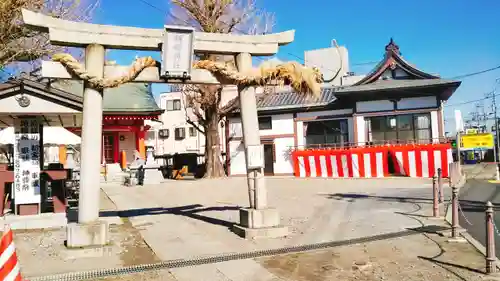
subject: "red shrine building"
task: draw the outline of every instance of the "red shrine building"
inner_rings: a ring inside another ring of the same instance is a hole
[[[157,121],[164,110],[160,109],[154,99],[150,85],[141,83],[128,83],[115,88],[104,89],[103,112],[103,128],[102,155],[102,162],[108,164],[121,162],[121,152],[125,152],[127,164],[133,161],[135,151],[138,151],[145,158],[145,143],[146,133],[151,127],[145,124],[145,120],[150,120]],[[83,96],[83,88],[81,83],[70,81],[66,81],[64,86],[59,86],[74,95],[81,97]],[[74,127],[63,124],[63,127],[77,134],[81,135],[81,127]]]

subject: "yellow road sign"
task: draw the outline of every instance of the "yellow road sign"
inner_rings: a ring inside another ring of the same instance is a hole
[[[461,138],[461,140],[462,148],[471,149],[477,148],[478,150],[479,148],[488,149],[493,148],[494,144],[494,139],[492,134],[488,133],[482,133],[484,134],[464,135]]]

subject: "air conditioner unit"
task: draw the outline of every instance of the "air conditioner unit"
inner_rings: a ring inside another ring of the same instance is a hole
[[[160,129],[158,133],[159,137],[159,138],[166,139],[169,137],[169,130],[167,129]]]

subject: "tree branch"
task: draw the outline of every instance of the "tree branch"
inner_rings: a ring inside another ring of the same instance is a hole
[[[193,126],[196,130],[205,135],[206,134],[204,129],[201,128],[203,127],[201,127],[190,119],[189,118],[185,121],[189,124]]]
[[[34,61],[65,49],[65,48],[51,45],[48,34],[31,30],[23,26],[21,10],[24,8],[37,12],[43,13],[58,18],[74,21],[89,21],[95,9],[98,5],[98,0],[0,0],[0,67],[4,67],[15,63],[30,62]]]

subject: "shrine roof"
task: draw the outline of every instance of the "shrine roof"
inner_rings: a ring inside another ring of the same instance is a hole
[[[402,70],[405,75],[399,79],[439,79],[440,77],[423,71],[419,69],[415,66],[410,63],[403,58],[399,47],[392,38],[391,38],[389,43],[385,47],[385,51],[384,58],[376,65],[374,69],[370,72],[362,79],[353,85],[361,85],[371,83],[384,78],[386,78],[382,76],[388,71],[392,72],[398,69]],[[396,78],[395,76],[390,78]]]
[[[436,79],[426,79],[404,80],[378,80],[372,83],[366,84],[357,84],[341,87],[335,87],[335,93],[337,96],[354,93],[383,91],[398,90],[413,89],[442,87],[448,87],[456,89],[461,83],[461,81],[450,80],[446,79]]]
[[[81,104],[83,101],[82,96],[75,95],[60,89],[52,88],[46,83],[41,82],[28,79],[24,78],[17,79],[10,79],[5,82],[0,84],[0,91],[9,90],[7,89],[23,86],[28,86],[42,91],[43,92],[49,92],[58,96],[59,97]]]
[[[272,111],[295,110],[303,108],[309,109],[326,107],[338,103],[339,99],[346,97],[352,97],[356,100],[356,97],[365,96],[386,95],[392,93],[405,96],[418,96],[419,91],[424,89],[428,90],[428,94],[434,93],[444,100],[448,99],[461,83],[460,81],[441,79],[421,79],[417,80],[379,80],[370,84],[360,85],[353,85],[322,88],[319,97],[312,97],[297,93],[291,90],[264,94],[256,94],[258,112],[267,111]],[[237,113],[240,111],[239,106],[239,99],[235,98],[226,104],[226,111],[229,107],[232,113]]]
[[[365,99],[383,99],[393,96],[405,96],[414,97],[430,95],[434,95],[443,100],[448,100],[454,92],[460,85],[462,81],[443,79],[436,75],[425,72],[419,69],[405,60],[402,56],[399,47],[391,38],[390,42],[385,47],[385,53],[384,57],[371,72],[367,74],[364,78],[351,85],[339,86],[333,86],[322,88],[319,97],[309,97],[291,90],[267,94],[263,94],[257,95],[257,107],[259,111],[276,111],[292,109],[307,108],[325,108],[334,104],[338,105],[342,102],[347,101],[353,101]],[[235,99],[227,104],[233,108],[232,112],[239,112],[239,104],[238,99]]]
[[[148,114],[160,114],[164,111],[159,108],[153,96],[151,88],[147,83],[129,83],[113,88],[104,89],[103,110],[105,114],[120,114],[129,113],[141,115]],[[55,88],[68,92],[79,97],[83,97],[83,83],[80,81],[65,80],[52,83],[51,85]]]
[[[329,87],[327,88],[322,88],[319,96],[317,97],[307,96],[303,94],[299,94],[290,90],[281,91],[273,93],[264,93],[256,95],[257,101],[257,108],[259,111],[272,110],[286,110],[311,106],[315,107],[320,106],[325,106],[332,103],[336,99],[334,95],[334,88]],[[237,98],[231,100],[226,107],[234,108],[231,112],[239,112],[239,99]]]

